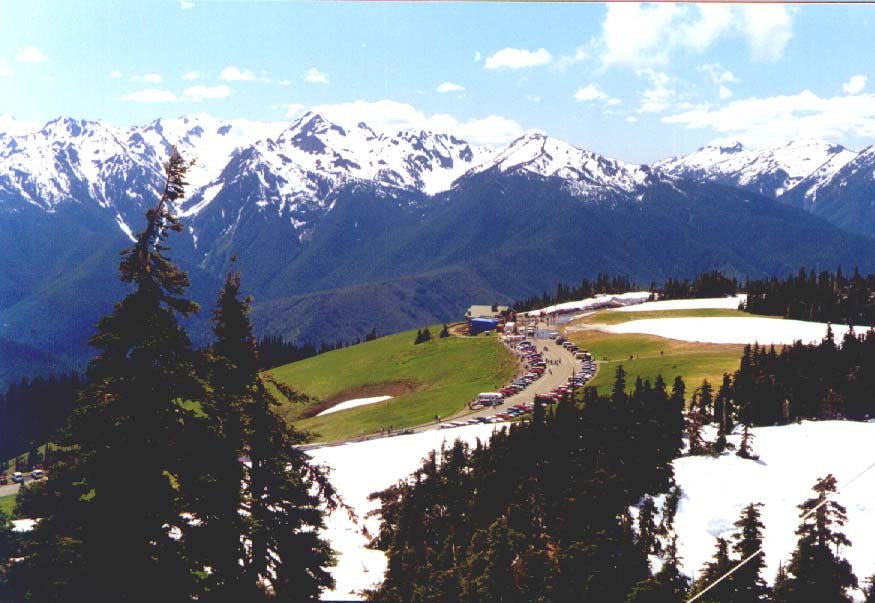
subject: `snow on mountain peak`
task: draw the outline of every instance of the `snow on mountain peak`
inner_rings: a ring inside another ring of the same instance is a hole
[[[569,188],[580,194],[584,194],[606,188],[624,192],[631,192],[644,183],[651,173],[647,166],[635,166],[580,149],[564,141],[536,132],[530,132],[514,141],[491,160],[471,170],[470,173],[478,173],[493,169],[502,173],[515,172],[527,173],[547,177],[558,177],[567,181]]]
[[[653,166],[664,172],[681,177],[713,181],[749,189],[772,196],[780,196],[794,187],[803,179],[823,165],[837,157],[846,157],[848,152],[843,146],[812,139],[802,139],[758,149],[748,149],[739,143],[729,146],[706,146],[689,155],[658,162]]]

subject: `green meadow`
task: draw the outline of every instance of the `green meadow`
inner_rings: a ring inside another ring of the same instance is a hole
[[[409,331],[338,350],[274,369],[269,372],[278,380],[318,400],[305,404],[283,404],[280,413],[297,427],[315,433],[315,441],[335,441],[375,433],[391,425],[393,429],[410,427],[433,421],[435,415],[447,418],[465,409],[467,402],[483,391],[491,391],[511,381],[516,369],[515,357],[494,337],[468,338],[464,337],[436,338],[440,326],[430,328],[433,340],[414,346],[416,331]],[[340,411],[319,417],[318,412],[345,400],[392,395],[391,400]]]

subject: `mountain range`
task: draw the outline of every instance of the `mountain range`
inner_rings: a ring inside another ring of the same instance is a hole
[[[0,381],[22,373],[24,363],[35,373],[81,367],[89,353],[84,344],[97,320],[125,291],[116,278],[118,251],[129,244],[162,185],[162,165],[174,145],[195,163],[189,173],[188,197],[176,208],[186,230],[169,241],[173,256],[192,276],[191,296],[209,309],[234,254],[244,275],[244,286],[255,295],[254,318],[259,331],[310,341],[350,340],[375,328],[381,333],[459,318],[470,302],[506,302],[602,271],[630,275],[642,283],[716,268],[737,276],[760,277],[808,266],[858,265],[862,271],[875,269],[875,213],[871,213],[875,152],[872,147],[856,153],[835,145],[805,141],[757,151],[735,146],[706,147],[690,155],[646,166],[626,164],[538,133],[529,133],[502,149],[479,147],[449,135],[418,131],[377,133],[365,123],[340,125],[312,112],[289,123],[219,121],[200,114],[120,130],[100,122],[60,118],[29,134],[0,134],[0,249],[6,261],[0,267],[0,367]],[[208,339],[208,310],[189,325],[197,341]]]

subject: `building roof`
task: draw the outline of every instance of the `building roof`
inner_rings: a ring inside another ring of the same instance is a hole
[[[498,316],[503,312],[509,310],[508,306],[477,305],[472,305],[468,310],[466,314],[467,318],[493,318]]]

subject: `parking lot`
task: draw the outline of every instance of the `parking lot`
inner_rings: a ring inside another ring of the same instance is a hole
[[[593,378],[597,369],[596,361],[576,358],[575,354],[581,352],[555,332],[548,330],[544,324],[536,325],[533,337],[516,338],[505,338],[505,343],[520,361],[521,370],[514,381],[498,391],[506,394],[500,404],[477,409],[473,412],[465,412],[463,416],[450,419],[430,428],[448,429],[474,423],[498,423],[531,413],[536,394],[547,404],[555,403],[565,394],[571,394]]]

